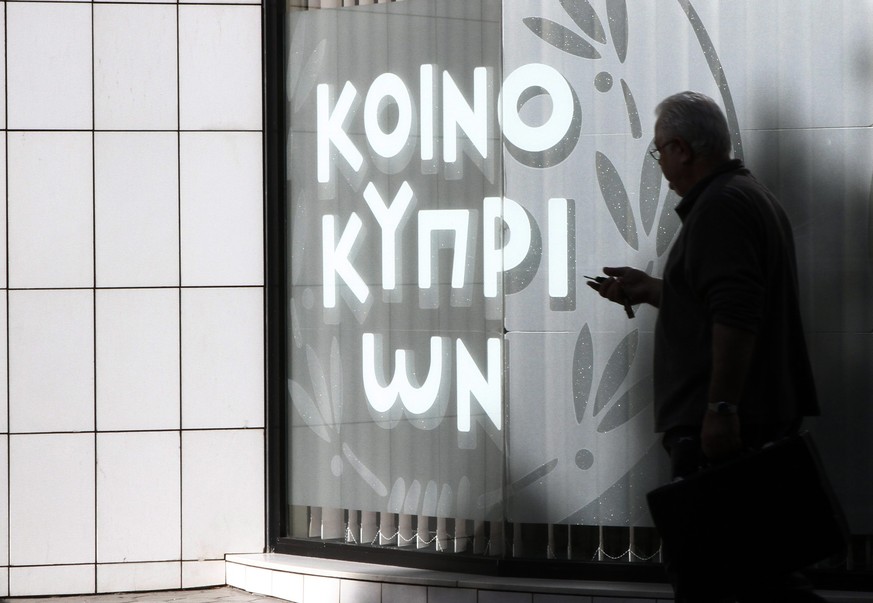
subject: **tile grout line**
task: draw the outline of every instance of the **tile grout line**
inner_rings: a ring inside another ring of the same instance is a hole
[[[96,164],[96,90],[95,7],[93,0],[90,5],[91,13],[91,102],[92,106],[91,141],[92,229],[92,323],[93,419],[94,434],[93,439],[94,467],[94,508],[93,512],[94,526],[94,542],[93,546],[94,572],[93,582],[94,586],[94,593],[99,592],[98,568],[99,508],[98,467],[98,414],[97,319],[97,216],[96,191],[97,187]]]
[[[6,360],[4,369],[6,373],[6,475],[6,540],[4,547],[6,554],[6,584],[4,596],[8,595],[10,591],[11,541],[11,531],[12,527],[11,516],[11,445],[10,428],[11,420],[10,387],[10,348],[9,339],[10,331],[9,308],[9,201],[9,189],[8,176],[9,172],[8,141],[8,35],[7,3],[3,2],[3,52],[4,88],[3,92],[4,108],[4,172],[5,258],[5,288],[6,314],[5,319],[6,335],[5,340]]]

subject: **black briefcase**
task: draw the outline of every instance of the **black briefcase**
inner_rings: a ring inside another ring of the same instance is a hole
[[[732,585],[755,581],[759,577],[795,571],[843,551],[848,544],[848,528],[842,511],[823,470],[819,457],[809,434],[805,432],[784,439],[733,461],[704,470],[687,478],[653,490],[647,496],[651,516],[662,538],[665,555],[679,572],[695,575],[698,579],[716,584],[727,580]]]

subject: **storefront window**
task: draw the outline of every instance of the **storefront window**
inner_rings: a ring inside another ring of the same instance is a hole
[[[646,508],[645,493],[668,480],[665,459],[652,420],[652,352],[656,309],[640,306],[632,318],[586,289],[583,275],[598,275],[603,265],[633,265],[659,275],[680,222],[673,211],[677,200],[649,154],[657,102],[678,90],[696,89],[718,100],[728,117],[734,151],[783,199],[796,228],[810,338],[820,351],[815,359],[819,383],[863,400],[873,394],[870,376],[852,373],[852,383],[826,350],[857,346],[873,358],[873,342],[855,336],[873,328],[869,286],[841,292],[842,313],[825,308],[816,292],[818,277],[834,278],[833,269],[873,283],[873,260],[844,246],[821,254],[821,243],[845,236],[869,250],[869,233],[850,219],[869,214],[873,142],[869,104],[870,79],[830,73],[843,95],[804,87],[797,102],[763,96],[756,83],[778,76],[787,96],[790,83],[817,64],[872,51],[864,24],[873,21],[870,6],[849,20],[850,2],[827,18],[793,10],[789,18],[842,39],[825,53],[798,47],[795,61],[771,51],[775,39],[791,46],[798,28],[768,17],[756,1],[726,3],[512,0],[406,0],[339,5],[289,3],[284,14],[285,231],[284,368],[283,531],[277,538],[474,555],[658,563],[661,549]],[[832,144],[862,160],[828,155],[845,195],[839,200],[815,195],[792,181],[796,159],[803,167]],[[831,468],[856,535],[873,533],[870,483]],[[812,425],[830,467],[840,467],[849,453],[837,439],[839,413],[862,413],[860,404],[825,408],[826,417]]]

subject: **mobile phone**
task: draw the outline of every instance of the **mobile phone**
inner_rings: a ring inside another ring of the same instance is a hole
[[[604,276],[599,276],[593,277],[585,275],[581,275],[589,281],[599,284],[598,285],[609,279]],[[626,301],[623,305],[626,313],[627,317],[631,319],[635,317],[634,311],[630,303]]]

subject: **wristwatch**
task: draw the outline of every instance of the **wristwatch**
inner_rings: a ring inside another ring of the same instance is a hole
[[[737,405],[730,403],[726,401],[719,401],[715,402],[708,403],[708,407],[709,411],[717,414],[724,415],[731,415],[736,414],[738,409]]]

